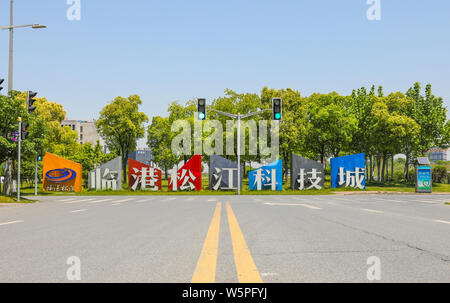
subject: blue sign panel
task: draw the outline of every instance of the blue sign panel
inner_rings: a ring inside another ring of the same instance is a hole
[[[332,188],[346,187],[365,190],[366,189],[365,166],[365,153],[353,155],[336,158],[331,159],[331,166]]]
[[[249,190],[256,190],[260,191],[263,190],[282,191],[283,185],[283,175],[282,160],[278,160],[278,161],[262,167],[253,171],[249,172]]]
[[[417,191],[421,193],[431,193],[432,191],[432,171],[430,166],[420,166],[417,171]]]

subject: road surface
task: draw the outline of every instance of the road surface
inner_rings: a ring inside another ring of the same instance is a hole
[[[225,283],[242,282],[368,282],[368,270],[372,273],[373,258],[380,261],[376,270],[382,282],[450,282],[450,206],[444,203],[450,201],[450,195],[365,195],[314,196],[180,196],[40,197],[39,204],[0,206],[0,282],[69,282],[68,277],[80,277],[82,282],[221,282]]]

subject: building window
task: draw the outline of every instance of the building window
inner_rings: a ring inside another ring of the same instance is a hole
[[[75,125],[72,125],[72,130],[75,131]]]
[[[80,126],[80,133],[83,133],[83,126]]]

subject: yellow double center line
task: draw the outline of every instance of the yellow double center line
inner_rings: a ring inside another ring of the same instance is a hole
[[[229,227],[232,241],[235,264],[239,283],[263,283],[262,279],[251,255],[235,215],[229,203],[226,205]],[[214,283],[215,279],[219,239],[221,212],[222,204],[218,203],[211,222],[205,242],[192,279],[192,283]]]

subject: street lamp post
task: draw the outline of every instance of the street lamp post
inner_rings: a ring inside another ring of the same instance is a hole
[[[240,160],[241,144],[240,139],[241,141],[241,131],[240,133],[241,127],[241,120],[247,118],[257,115],[261,114],[268,111],[272,111],[272,109],[268,109],[257,111],[259,112],[250,113],[245,115],[237,114],[238,115],[222,112],[217,110],[211,109],[208,110],[212,111],[225,116],[235,119],[237,119],[238,123],[237,128],[237,154],[238,184],[238,195],[242,194],[241,193],[241,169]]]
[[[14,29],[19,28],[30,27],[34,29],[39,29],[46,28],[46,25],[34,24],[18,25],[14,26],[13,11],[13,0],[10,0],[10,26],[0,27],[0,29],[7,30],[9,30],[10,34],[9,41],[9,61],[8,82],[8,92],[11,92],[13,89],[13,49],[14,51],[13,45]]]
[[[10,0],[10,26],[0,27],[0,29],[5,30],[9,30],[9,57],[8,80],[8,93],[11,93],[13,89],[13,54],[14,46],[13,48],[14,28],[21,28],[30,27],[34,29],[39,29],[46,28],[46,26],[38,24],[14,25],[13,0]],[[5,180],[5,185],[9,183],[9,190],[5,192],[10,195],[11,181],[11,174],[7,172]],[[8,159],[6,163],[6,171],[10,172],[12,165],[12,160]],[[18,196],[20,199],[20,193],[18,190]],[[20,160],[20,153],[19,155],[19,162]],[[17,185],[20,186],[20,184]]]

